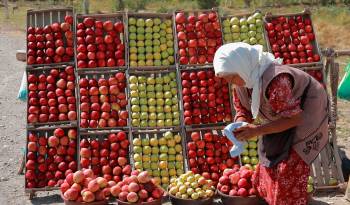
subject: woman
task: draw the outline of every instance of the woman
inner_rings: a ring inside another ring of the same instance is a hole
[[[256,169],[254,185],[259,195],[272,205],[292,205],[307,204],[307,182],[310,171],[309,166],[328,142],[328,101],[326,92],[320,83],[304,72],[288,66],[279,64],[279,60],[274,59],[273,55],[262,51],[262,46],[253,46],[243,43],[231,43],[218,48],[214,58],[214,67],[216,75],[223,78],[234,86],[234,104],[236,111],[235,122],[242,121],[250,123],[257,118],[262,122],[258,125],[249,124],[234,131],[236,136],[241,142],[260,135],[258,146],[259,160],[260,162]]]

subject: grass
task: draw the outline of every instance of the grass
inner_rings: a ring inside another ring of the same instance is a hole
[[[350,48],[350,9],[342,5],[336,5],[338,6],[318,7],[311,7],[313,21],[319,44],[322,48],[331,47],[335,49],[345,49]],[[11,8],[10,13],[10,19],[4,19],[4,12],[0,12],[0,30],[16,30],[25,31],[26,11],[29,9],[38,9],[58,7],[63,7],[64,3],[52,6],[51,1],[29,1],[19,0],[17,4],[19,8],[18,8],[13,15]],[[195,0],[148,0],[145,11],[158,12],[171,12],[176,9],[182,9],[191,10],[198,9],[198,6]],[[348,117],[350,114],[350,103],[340,99],[338,104],[339,108],[338,133],[340,137],[345,139],[345,137],[350,136],[350,118]],[[115,11],[115,0],[92,0],[90,3],[90,13],[109,13]],[[224,3],[219,7],[220,13],[233,15],[235,14],[254,11],[257,7],[253,5],[250,9],[244,8],[243,0],[237,0],[231,5],[224,5]],[[296,6],[292,6],[276,8],[261,8],[262,12],[282,13],[298,12],[303,10],[303,6],[298,5]],[[347,57],[337,58],[340,65],[340,79],[344,73],[344,68],[350,59]],[[74,0],[73,5],[77,12],[81,13],[82,9],[81,0]],[[142,0],[124,1],[129,8],[134,6]]]

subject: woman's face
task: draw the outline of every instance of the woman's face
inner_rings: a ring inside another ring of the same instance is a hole
[[[228,83],[233,84],[239,87],[244,87],[245,85],[245,83],[243,79],[237,74],[230,74],[222,77],[228,82]]]

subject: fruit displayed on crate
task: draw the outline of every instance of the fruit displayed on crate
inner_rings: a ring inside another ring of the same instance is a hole
[[[79,82],[80,92],[80,128],[94,128],[117,127],[122,127],[127,126],[128,116],[128,112],[126,109],[128,102],[126,96],[126,78],[124,72],[116,72],[118,73],[105,74],[104,76],[96,77],[92,77],[92,78],[88,75],[84,77],[80,76]]]
[[[323,75],[322,70],[307,70],[306,72],[314,78],[319,82],[325,86],[325,84],[323,82]]]
[[[313,193],[314,191],[314,181],[312,176],[310,176],[308,177],[307,188],[307,193]]]
[[[269,39],[270,47],[273,53],[276,58],[282,58],[284,64],[292,64],[305,63],[320,62],[320,56],[318,53],[317,43],[316,43],[311,20],[308,15],[296,15],[294,16],[290,16],[288,17],[282,16],[270,18],[266,18],[267,23],[265,25],[266,31]]]
[[[63,182],[60,187],[61,195],[64,201],[87,202],[86,203],[98,201],[105,201],[109,198],[110,194],[110,188],[116,183],[110,183],[104,178],[95,176],[91,169],[83,169],[85,170],[80,170],[73,173],[68,174]]]
[[[129,77],[130,97],[132,126],[137,127],[163,127],[176,126],[180,125],[180,117],[178,93],[176,74],[175,72],[161,73],[155,73],[147,76],[143,75],[132,75]]]
[[[121,19],[114,22],[110,20],[101,21],[92,17],[86,17],[82,19],[82,22],[77,22],[76,31],[76,44],[77,42],[76,53],[77,67],[80,68],[111,67],[116,67],[125,66],[125,48],[124,41],[125,43],[124,34],[124,25]]]
[[[135,137],[134,134],[133,145],[133,155],[134,165],[135,169],[142,170],[146,170],[153,178],[156,184],[161,185],[165,189],[167,189],[171,178],[175,178],[183,174],[184,170],[184,161],[183,154],[182,139],[180,135],[176,132],[167,131],[162,134],[157,135],[156,133],[145,136],[140,135]]]
[[[130,65],[131,67],[148,66],[165,66],[174,65],[175,61],[174,54],[174,49],[173,28],[171,19],[151,18],[146,18],[148,19],[133,17],[129,17],[128,22],[129,44],[130,48],[129,49],[130,55],[129,53]]]
[[[215,51],[222,45],[222,39],[221,26],[219,22],[218,15],[216,11],[208,11],[195,15],[189,14],[187,15],[183,12],[179,12],[175,14],[176,31],[178,47],[178,52],[179,60],[180,64],[184,65],[189,64],[201,64],[212,63],[214,58]]]
[[[73,16],[67,15],[64,20],[64,22],[55,22],[50,25],[46,25],[43,27],[35,27],[29,26],[27,29],[27,65],[40,64],[48,64],[55,63],[68,62],[73,60],[74,52],[72,25],[73,25]]]
[[[210,179],[217,183],[223,171],[227,168],[232,168],[237,161],[237,158],[233,158],[229,155],[229,151],[232,147],[232,143],[226,137],[215,134],[210,131],[206,131],[200,132],[195,131],[193,132],[189,132],[187,138],[187,149],[188,163],[190,170],[194,173],[199,173],[203,175],[206,179]]]
[[[247,167],[243,166],[239,168],[239,166],[232,169],[227,169],[223,172],[223,176],[220,177],[219,182],[217,185],[217,189],[222,193],[231,196],[238,196],[242,197],[255,196],[257,192],[256,191],[253,187],[253,181],[252,175],[253,177],[254,172]]]
[[[224,43],[238,42],[242,42],[247,43],[251,45],[259,44],[265,46],[266,44],[264,37],[263,24],[262,15],[260,11],[258,11],[250,15],[240,16],[234,17],[236,16],[224,18],[222,22],[224,38]]]
[[[122,202],[136,203],[139,204],[147,202],[160,201],[163,196],[164,191],[154,183],[147,171],[140,172],[134,169],[130,177],[124,177],[122,181],[117,183],[116,185],[112,186],[110,190],[112,195]]]
[[[216,123],[221,122],[231,122],[232,118],[230,103],[230,99],[228,83],[224,79],[216,77],[213,68],[209,70],[200,70],[182,71],[181,75],[182,85],[182,97],[184,113],[184,121],[185,125],[200,124]]]
[[[56,128],[54,131],[30,131],[27,138],[27,144],[25,172],[25,188],[34,188],[53,187],[61,185],[65,176],[77,170],[76,153],[77,148],[76,146],[77,132],[75,128],[69,129]]]
[[[241,161],[244,166],[245,164],[245,166],[255,170],[256,167],[259,162],[258,158],[257,143],[257,137],[256,137],[244,142],[244,149],[241,155]]]
[[[105,138],[105,136],[101,137],[103,138],[82,136],[80,143],[80,164],[81,168],[91,168],[96,176],[102,176],[109,181],[112,180],[116,182],[121,181],[124,175],[130,175],[131,171],[131,166],[129,163],[129,141],[127,135],[124,131],[119,132],[110,134]]]
[[[190,199],[197,200],[214,197],[215,189],[214,185],[211,180],[208,180],[199,174],[195,174],[191,171],[189,171],[179,176],[181,177],[172,179],[169,188],[169,194],[178,198],[185,199]]]
[[[67,66],[64,68],[53,68],[49,70],[44,70],[28,71],[27,75],[28,89],[28,105],[27,110],[28,114],[27,119],[27,123],[41,123],[61,121],[74,121],[77,117],[76,109],[75,86],[74,66]]]

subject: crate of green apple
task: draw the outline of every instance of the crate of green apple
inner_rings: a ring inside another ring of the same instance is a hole
[[[230,156],[229,151],[232,146],[232,142],[227,139],[224,135],[222,131],[223,127],[211,128],[197,128],[190,130],[186,130],[186,142],[187,160],[189,169],[194,173],[199,173],[207,179],[212,179],[216,184],[225,169],[234,167],[235,165],[239,163],[237,157],[233,158]]]
[[[77,121],[76,102],[75,82],[74,67],[68,63],[67,65],[43,66],[32,68],[27,68],[27,87],[28,91],[27,112],[27,121],[30,126],[35,125],[44,125],[65,124],[72,123]]]
[[[174,127],[180,125],[180,116],[179,99],[177,79],[177,75],[175,67],[170,67],[168,68],[158,68],[157,70],[151,69],[129,71],[129,76],[128,80],[130,101],[131,113],[131,126],[134,128],[155,128]]]
[[[194,67],[192,68],[180,68],[181,72],[181,86],[182,92],[181,94],[183,106],[183,118],[185,126],[198,125],[205,125],[231,122],[232,118],[232,105],[231,107],[232,100],[230,94],[228,83],[222,78],[215,77],[214,69],[212,67],[206,68],[200,68]]]
[[[63,183],[65,176],[77,170],[77,129],[73,127],[51,128],[42,128],[32,129],[27,132],[25,175],[25,188],[26,192],[45,190],[48,190],[56,188]]]
[[[258,163],[259,162],[258,158],[257,143],[258,139],[259,138],[255,137],[244,142],[244,149],[242,153],[241,154],[241,164],[251,169],[255,170]]]
[[[302,64],[300,65],[320,63],[321,59],[321,53],[316,39],[314,27],[311,20],[311,12],[308,10],[304,10],[302,13],[279,15],[266,14],[264,19],[266,32],[267,46],[269,51],[273,53],[276,58],[283,58],[283,64]]]
[[[158,185],[162,186],[165,190],[167,189],[171,179],[178,177],[183,174],[185,169],[184,162],[184,152],[185,154],[183,143],[184,145],[183,137],[181,137],[181,131],[173,129],[171,131],[145,130],[134,131],[132,134],[133,139],[131,148],[133,153],[132,158],[133,167],[138,170],[142,170],[147,171],[149,175],[153,177],[154,182]]]
[[[121,12],[120,13],[108,14],[82,15],[80,14],[76,15],[76,27],[75,31],[76,35],[76,65],[78,69],[84,69],[86,70],[106,68],[104,69],[110,69],[114,67],[125,67],[126,65],[127,54],[125,46],[126,41],[126,35],[124,29],[125,13]]]
[[[164,66],[175,65],[174,35],[173,27],[172,14],[168,14],[140,13],[127,13],[128,21],[127,19],[128,24],[129,64],[131,68],[136,67],[149,67],[158,66],[156,67]]]
[[[130,175],[132,168],[129,161],[129,139],[127,131],[120,130],[118,131],[106,132],[84,133],[80,133],[81,137],[79,145],[80,145],[79,156],[79,167],[83,169],[92,169],[95,175],[103,177],[109,181],[113,180],[113,181],[117,182],[121,181],[124,175]]]
[[[179,11],[175,11],[174,16],[174,21],[176,33],[175,39],[176,37],[177,51],[177,62],[182,65],[198,65],[209,64],[213,62],[215,51],[223,44],[221,28],[219,16],[217,10],[186,11]]]
[[[80,104],[78,110],[81,131],[104,129],[111,129],[119,127],[126,127],[128,124],[128,115],[127,106],[128,102],[127,97],[126,78],[125,71],[121,70],[111,70],[107,71],[88,71],[80,73],[78,81],[79,85],[79,91],[78,100]]]
[[[67,9],[32,10],[28,10],[27,15],[27,63],[30,67],[45,64],[56,64],[73,61],[74,53],[74,39],[73,28],[74,24],[73,13],[73,9]]]
[[[256,11],[251,13],[228,16],[221,17],[222,28],[224,43],[238,42],[242,42],[247,43],[251,45],[255,45],[257,44],[261,45],[265,47],[266,43],[264,37],[264,31],[263,20],[261,11]]]

